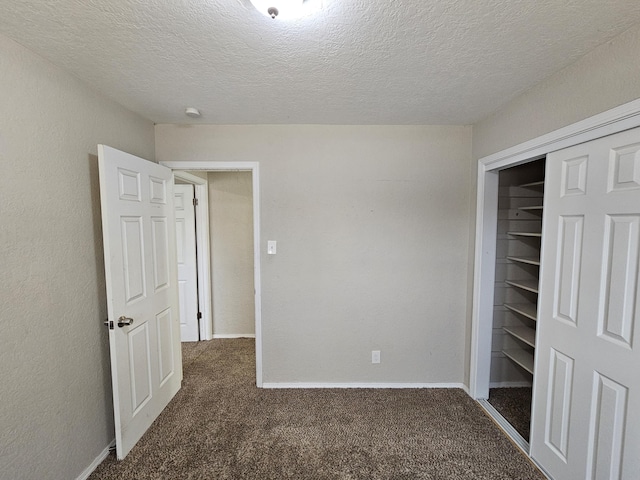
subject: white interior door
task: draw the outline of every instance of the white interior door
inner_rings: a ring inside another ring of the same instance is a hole
[[[547,159],[540,300],[531,449],[531,455],[556,479],[637,479],[640,473],[640,334],[635,325],[640,311],[638,275],[640,246],[640,129],[634,129],[550,154]]]
[[[98,150],[109,324],[109,334],[117,455],[118,459],[123,459],[180,388],[182,377],[181,349],[179,325],[172,171],[167,168],[100,144]]]
[[[180,329],[182,341],[199,341],[197,265],[196,252],[196,234],[195,211],[193,202],[194,198],[194,186],[189,184],[175,184],[174,189],[174,199],[177,246],[177,256],[180,314]]]

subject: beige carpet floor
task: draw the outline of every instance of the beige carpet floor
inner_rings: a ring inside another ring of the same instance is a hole
[[[303,389],[272,390],[255,388],[254,341],[247,339],[217,340],[184,345],[184,380],[182,389],[124,461],[117,462],[112,453],[92,474],[91,479],[384,479],[491,479],[518,480],[545,479],[542,475],[510,442],[472,399],[459,389]]]
[[[492,388],[489,392],[489,402],[522,436],[525,440],[529,441],[532,398],[532,389],[529,387],[520,387],[516,388]]]

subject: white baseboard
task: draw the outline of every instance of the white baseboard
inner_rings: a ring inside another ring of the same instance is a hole
[[[213,334],[213,339],[225,339],[244,338],[251,338],[255,339],[255,334]]]
[[[94,459],[94,460],[77,478],[76,480],[86,480],[100,464],[109,454],[111,450],[115,445],[116,442],[115,439]]]
[[[509,388],[528,387],[532,387],[532,383],[527,381],[508,381],[504,382],[491,382],[488,388]]]
[[[264,382],[262,388],[273,389],[342,389],[357,388],[390,389],[428,389],[443,388],[447,389],[458,388],[467,391],[467,387],[461,383],[312,383],[302,382],[288,383],[272,382],[274,383]]]

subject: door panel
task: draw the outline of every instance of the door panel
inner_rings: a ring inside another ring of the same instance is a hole
[[[145,297],[145,271],[142,239],[143,235],[142,230],[142,217],[122,217],[121,221],[123,262],[125,283],[126,303],[130,304],[141,298]]]
[[[158,356],[159,366],[158,370],[160,375],[160,385],[167,381],[174,372],[174,347],[177,343],[174,338],[173,320],[171,316],[171,309],[167,309],[156,316],[158,336]]]
[[[137,415],[138,412],[151,397],[152,393],[151,388],[151,365],[149,343],[149,331],[147,322],[127,332],[127,336],[129,348],[130,364],[130,370],[133,416]]]
[[[554,311],[555,317],[575,325],[576,321],[579,292],[580,266],[584,218],[583,216],[560,216],[560,228],[559,258],[557,264],[556,282],[557,288],[555,295],[556,300]]]
[[[589,445],[589,456],[587,463],[589,467],[588,478],[597,479],[620,478],[620,467],[622,460],[624,426],[626,421],[627,388],[612,380],[596,372],[594,379],[592,398],[593,402],[592,406]]]
[[[606,222],[605,245],[604,249],[607,254],[603,275],[605,281],[603,287],[604,291],[603,312],[599,315],[598,334],[604,338],[630,348],[632,347],[632,335],[634,319],[634,307],[637,301],[638,279],[637,273],[638,255],[640,249],[639,234],[640,216],[617,216],[607,215]]]
[[[168,240],[168,226],[166,217],[151,217],[152,230],[153,261],[154,283],[154,291],[157,292],[161,289],[169,287],[169,268],[170,258]]]
[[[179,325],[172,181],[172,172],[167,168],[99,144],[100,186],[108,308],[110,325],[109,334],[117,455],[120,460],[127,454],[180,388],[182,377]],[[118,324],[121,317],[125,320]]]
[[[640,377],[637,369],[640,364],[636,323],[640,309],[638,302],[638,277],[640,250],[640,129],[634,129],[550,154],[547,158],[539,314],[531,444],[531,455],[556,479],[636,479],[640,466]]]
[[[549,380],[548,393],[548,405],[546,417],[545,434],[545,443],[562,459],[566,461],[568,445],[569,432],[568,430],[571,411],[571,388],[573,381],[573,374],[574,360],[571,358],[551,348],[551,357],[550,361],[551,369]]]
[[[167,180],[163,178],[158,178],[153,176],[149,176],[150,188],[150,202],[158,204],[167,204]]]

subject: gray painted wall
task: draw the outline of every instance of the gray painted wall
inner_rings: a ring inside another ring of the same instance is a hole
[[[213,335],[255,335],[254,269],[253,234],[253,214],[252,173],[247,171],[241,172],[212,172],[208,173],[209,191],[209,209],[211,254],[213,325]]]
[[[568,67],[553,75],[530,90],[512,101],[491,116],[473,125],[473,157],[477,159],[540,136],[638,98],[640,97],[640,24],[599,47]]]
[[[107,331],[101,323],[106,317],[106,306],[97,165],[97,144],[101,142],[146,158],[154,157],[154,136],[153,125],[96,93],[73,77],[5,37],[0,36],[0,200],[0,262],[3,278],[0,289],[0,479],[75,479],[101,453],[114,437]]]
[[[262,265],[262,312],[264,360],[264,382],[463,382],[465,356],[467,267],[471,133],[469,127],[437,126],[185,126],[157,125],[156,130],[156,152],[159,161],[260,161]],[[278,240],[278,255],[266,256],[266,240]],[[371,350],[382,351],[382,364],[371,365]]]

